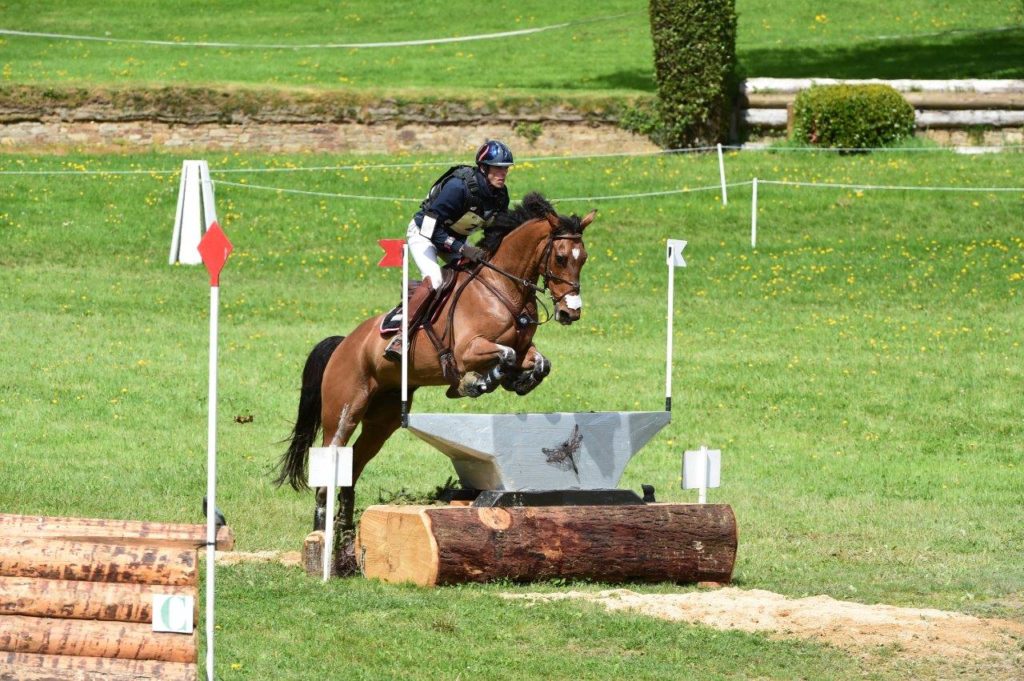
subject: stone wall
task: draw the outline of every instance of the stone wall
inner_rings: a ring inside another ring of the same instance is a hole
[[[0,125],[0,151],[53,152],[76,150],[98,153],[157,150],[174,152],[247,151],[274,153],[400,154],[411,153],[464,154],[475,149],[484,139],[497,138],[506,141],[518,156],[654,152],[660,149],[644,136],[632,134],[613,125],[552,123],[539,124],[539,137],[525,136],[508,124],[485,125],[468,123],[462,125],[323,123],[268,124],[264,123],[183,125],[148,121],[100,122],[28,121]],[[1024,132],[1018,127],[990,130],[930,130],[917,133],[945,146],[1000,146],[1024,144]],[[780,134],[755,135],[748,141],[764,143],[779,139]]]
[[[657,147],[646,138],[607,124],[536,123],[525,137],[516,126],[508,124],[476,124],[442,125],[382,123],[303,123],[281,124],[259,123],[182,125],[143,120],[114,122],[44,120],[0,124],[0,150],[41,151],[82,150],[91,152],[160,150],[167,151],[255,151],[273,153],[311,152],[366,154],[426,153],[461,154],[475,150],[486,138],[497,138],[506,141],[518,155],[554,155],[657,151]]]
[[[654,97],[634,98],[583,97],[564,101],[521,96],[492,101],[365,99],[347,91],[260,91],[169,87],[146,89],[54,88],[0,85],[0,152],[82,151],[95,153],[158,150],[188,153],[215,151],[250,151],[270,153],[302,153],[373,154],[434,153],[447,156],[465,155],[489,137],[506,140],[519,156],[655,152],[659,148],[645,137],[620,129],[618,120],[632,111],[650,110]],[[759,96],[760,106],[781,106],[782,127],[752,123],[745,129],[750,142],[771,142],[785,134],[786,104],[808,82],[773,79],[746,80],[738,111],[741,120],[755,110],[749,108]],[[1021,127],[973,126],[935,130],[920,126],[917,133],[949,146],[982,146],[1020,145],[1024,142]],[[1024,81],[973,81],[966,83],[915,81],[896,85],[907,88],[969,88],[963,92],[949,90],[944,97],[967,97],[970,103],[997,96],[1004,105],[1024,109]],[[998,85],[1002,94],[989,92]]]

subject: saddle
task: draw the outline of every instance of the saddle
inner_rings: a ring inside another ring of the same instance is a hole
[[[434,325],[437,321],[446,303],[454,291],[458,272],[462,268],[447,266],[442,269],[442,283],[429,302],[417,317],[409,320],[410,349],[414,348],[415,338],[414,331],[419,328],[423,328],[438,354],[443,376],[453,386],[458,385],[459,375],[451,344],[454,334],[445,334],[449,341],[447,346],[434,330]],[[400,332],[404,312],[402,302],[382,317],[379,327],[379,331],[382,337],[388,338]],[[410,282],[410,292],[422,283],[420,281]]]
[[[436,322],[442,308],[453,290],[457,272],[445,266],[442,270],[442,281],[441,288],[436,292],[432,299],[424,309],[420,311],[418,317],[409,321],[409,330],[411,335],[413,330],[419,327],[424,319],[429,318],[432,325]],[[404,304],[400,303],[383,316],[379,325],[379,332],[382,338],[388,338],[401,331]],[[410,280],[408,292],[410,295],[422,282],[418,280]]]

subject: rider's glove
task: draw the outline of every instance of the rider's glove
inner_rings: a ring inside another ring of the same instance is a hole
[[[466,244],[460,251],[460,255],[467,260],[473,262],[478,262],[485,258],[485,251],[473,245]]]

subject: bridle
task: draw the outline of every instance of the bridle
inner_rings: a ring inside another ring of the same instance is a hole
[[[539,286],[534,282],[510,273],[486,261],[481,261],[480,265],[484,266],[515,282],[526,289],[536,294],[547,290],[551,298],[552,303],[556,305],[569,295],[579,295],[581,289],[579,281],[568,280],[553,273],[550,263],[554,244],[557,240],[569,239],[575,241],[582,242],[583,236],[581,232],[574,234],[549,234],[541,259],[544,269],[540,274],[543,281],[543,285]],[[570,288],[560,296],[556,296],[550,290],[549,286],[552,281],[568,284]]]
[[[549,235],[545,249],[541,259],[545,267],[545,271],[541,273],[543,280],[543,289],[548,290],[550,296],[553,304],[556,305],[569,295],[579,295],[580,291],[580,285],[579,281],[571,281],[561,277],[552,273],[550,263],[553,248],[555,240],[568,239],[582,243],[582,233],[579,234]],[[551,281],[568,284],[570,288],[560,296],[556,297],[549,287]]]

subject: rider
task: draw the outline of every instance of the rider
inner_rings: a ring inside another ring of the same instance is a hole
[[[509,199],[505,183],[509,167],[514,164],[512,152],[503,142],[488,139],[476,152],[476,166],[456,166],[444,174],[434,185],[409,224],[407,232],[407,241],[410,252],[423,277],[422,282],[410,295],[406,312],[409,320],[413,321],[443,283],[441,269],[436,260],[439,255],[446,262],[460,257],[473,262],[479,261],[485,255],[481,249],[467,243],[469,234],[491,222],[495,216],[508,211]],[[385,358],[398,362],[403,351],[401,334],[397,334],[390,342],[384,353]]]

